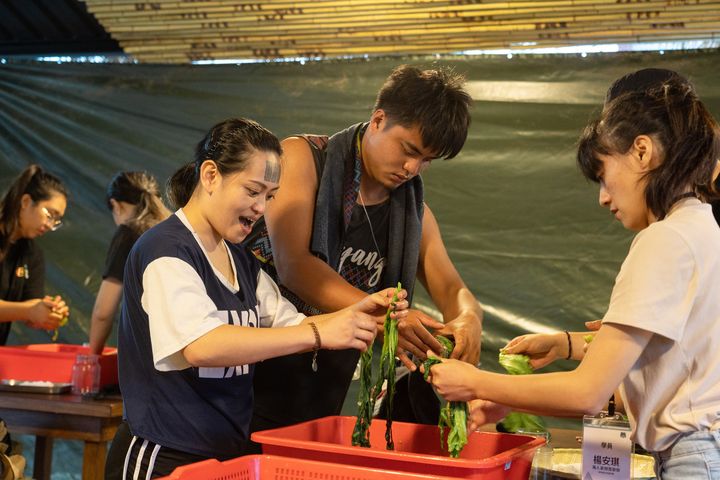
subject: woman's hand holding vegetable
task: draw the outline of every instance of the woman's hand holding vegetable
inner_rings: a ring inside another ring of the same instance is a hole
[[[49,300],[53,305],[51,309],[53,314],[61,316],[61,327],[64,323],[63,324],[63,320],[69,317],[69,308],[61,296],[57,295],[54,297],[46,296],[43,300]]]
[[[602,320],[596,320],[592,321],[585,322],[586,328],[590,331],[598,331],[602,325]],[[594,334],[587,334],[583,337],[585,342],[583,348],[583,353],[587,352],[588,347],[590,342],[594,339]]]
[[[430,373],[428,380],[434,387],[438,394],[445,398],[448,401],[469,401],[477,399],[478,396],[473,386],[478,379],[482,376],[483,372],[471,364],[455,359],[440,359],[441,362],[434,365],[430,368]],[[427,352],[428,356],[434,356],[431,352]]]
[[[46,296],[41,299],[32,299],[24,302],[28,309],[27,325],[36,329],[51,330],[56,329],[69,314],[69,309],[60,296],[52,297]]]
[[[567,337],[564,332],[559,332],[550,334],[528,334],[519,336],[511,340],[501,351],[507,354],[521,354],[530,357],[530,365],[535,370],[543,367],[558,359],[563,359],[567,357],[568,353]]]
[[[322,320],[316,317],[309,317],[310,320],[315,322],[318,328],[321,340],[321,346],[325,349],[340,349],[353,348],[364,351],[371,346],[377,331],[377,324],[375,318],[381,310],[384,314],[391,305],[392,297],[395,292],[395,288],[389,288],[367,296],[362,300],[334,314],[325,316]],[[403,319],[407,314],[408,303],[405,299],[407,292],[402,289],[398,295],[398,301],[394,302],[392,318]]]
[[[501,350],[506,354],[520,354],[530,356],[530,364],[535,371],[559,359],[566,359],[570,353],[568,342],[568,335],[564,331],[550,334],[528,334],[519,336],[513,339]],[[573,344],[572,351],[572,359],[581,361],[592,338],[587,332],[569,332],[570,340]],[[602,323],[601,319],[585,322],[585,326],[591,331],[598,331]]]

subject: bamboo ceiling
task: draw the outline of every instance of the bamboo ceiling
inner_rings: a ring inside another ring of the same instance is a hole
[[[243,1],[221,0],[85,0],[88,9],[128,54],[143,62],[185,63],[198,60],[250,58],[268,59],[290,57],[331,57],[372,55],[447,53],[472,49],[527,48],[656,41],[672,41],[720,38],[720,1],[690,0],[551,0],[505,2],[487,0],[271,0]]]

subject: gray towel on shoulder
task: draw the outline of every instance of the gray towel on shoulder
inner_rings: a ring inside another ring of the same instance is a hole
[[[337,272],[345,232],[344,205],[354,205],[357,198],[357,190],[344,192],[345,186],[352,183],[347,181],[353,174],[355,163],[354,143],[358,129],[365,124],[356,124],[330,137],[326,149],[325,163],[316,198],[313,229],[311,240],[311,251],[322,259]],[[390,193],[389,233],[387,259],[384,275],[385,287],[393,287],[400,281],[408,293],[408,300],[412,299],[417,270],[422,229],[423,203],[423,184],[420,175],[401,185]]]

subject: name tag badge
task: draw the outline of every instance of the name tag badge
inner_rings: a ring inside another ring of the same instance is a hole
[[[582,459],[582,480],[616,479],[622,480],[631,479],[632,464],[631,466],[633,444],[631,437],[631,431],[630,424],[619,415],[610,416],[604,411],[595,416],[584,416],[583,423]]]
[[[22,265],[16,268],[15,274],[17,278],[22,278],[29,279],[29,270],[27,264]]]

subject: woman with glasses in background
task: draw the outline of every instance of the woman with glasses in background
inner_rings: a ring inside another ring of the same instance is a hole
[[[0,200],[0,346],[6,343],[13,321],[23,321],[32,328],[48,330],[54,330],[69,313],[68,307],[60,296],[44,296],[45,265],[42,251],[34,244],[34,239],[61,227],[67,203],[67,191],[60,180],[37,165],[30,165],[16,178]]]

